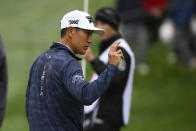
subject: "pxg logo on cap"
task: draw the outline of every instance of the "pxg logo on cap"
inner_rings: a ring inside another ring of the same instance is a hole
[[[82,11],[75,10],[70,12],[69,12],[63,16],[63,17],[61,21],[61,29],[67,28],[70,27],[77,27],[81,29],[89,30],[93,30],[96,33],[101,34],[105,32],[101,29],[95,27],[93,21],[92,17],[87,13]]]
[[[79,20],[69,20],[69,23],[70,25],[74,24],[78,24]]]
[[[92,24],[93,20],[91,16],[86,16],[86,17],[89,21],[90,24],[91,22]]]

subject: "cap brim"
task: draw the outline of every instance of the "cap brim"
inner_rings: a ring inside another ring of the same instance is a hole
[[[93,27],[95,28],[83,28],[79,27],[79,28],[87,30],[91,30],[95,32],[93,33],[100,34],[104,34],[104,30],[99,28]]]
[[[98,30],[94,30],[94,33],[99,34],[104,34],[104,30],[97,28],[96,29]]]

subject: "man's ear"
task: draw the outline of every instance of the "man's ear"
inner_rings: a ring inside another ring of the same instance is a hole
[[[74,27],[68,27],[67,30],[67,35],[71,38],[72,38],[74,29],[72,28]]]
[[[76,28],[72,27],[68,27],[68,34],[72,36],[76,33]]]

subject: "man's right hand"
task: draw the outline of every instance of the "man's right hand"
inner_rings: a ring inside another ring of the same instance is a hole
[[[109,64],[113,64],[114,66],[118,67],[120,63],[120,59],[122,58],[123,59],[124,58],[123,54],[121,50],[117,50],[117,48],[120,43],[120,41],[115,42],[113,45],[112,45],[108,54],[109,58]]]

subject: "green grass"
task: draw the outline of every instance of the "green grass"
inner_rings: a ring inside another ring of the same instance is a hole
[[[128,128],[123,131],[133,130],[134,131],[192,131],[196,130],[196,124],[195,126],[196,118],[195,119],[196,111],[196,101],[195,103],[196,97],[195,95],[196,91],[196,83],[195,79],[196,73],[195,71],[188,71],[181,69],[178,64],[171,65],[167,63],[167,55],[171,51],[170,47],[165,46],[158,43],[152,47],[149,52],[149,62],[151,71],[149,75],[145,76],[141,76],[136,73],[135,77],[133,93],[133,99],[131,115],[131,120]]]
[[[0,32],[4,42],[7,53],[8,68],[9,74],[9,80],[8,97],[6,114],[1,131],[28,131],[28,126],[25,111],[25,95],[29,72],[30,67],[37,56],[51,45],[53,41],[59,41],[59,25],[61,17],[68,11],[76,9],[83,10],[83,2],[80,0],[74,0],[70,1],[66,0],[32,0],[1,0],[0,5]],[[170,65],[167,62],[167,56],[171,51],[171,47],[160,44],[162,43],[158,43],[149,49],[148,59],[151,71],[147,76],[140,76],[136,71],[134,82],[131,116],[130,123],[127,127],[122,129],[122,131],[192,131],[196,130],[196,104],[195,100],[196,88],[196,71],[190,71],[182,70],[178,64]],[[114,0],[90,0],[89,12],[94,15],[95,11],[101,7],[106,6],[114,6]],[[94,35],[94,44],[91,46],[97,55],[97,44],[98,39]],[[87,68],[87,79],[90,79],[91,68],[88,63]]]

